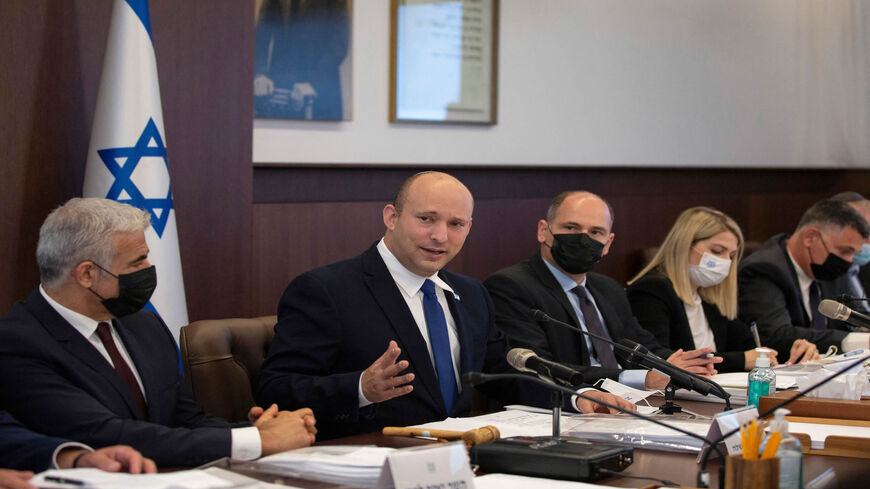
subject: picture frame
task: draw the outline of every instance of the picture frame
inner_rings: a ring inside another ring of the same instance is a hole
[[[390,122],[493,125],[497,123],[497,88],[499,0],[391,0],[390,103],[389,112]]]
[[[254,118],[292,119],[330,121],[351,121],[352,95],[352,22],[353,0],[255,0],[254,99]]]

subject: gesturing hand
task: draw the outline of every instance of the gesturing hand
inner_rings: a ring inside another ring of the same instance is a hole
[[[399,376],[401,372],[408,368],[409,363],[405,360],[395,363],[401,352],[395,341],[390,341],[387,350],[370,366],[364,371],[361,377],[361,387],[366,400],[373,402],[381,402],[410,393],[414,387],[408,384],[414,380],[414,374],[410,373]]]

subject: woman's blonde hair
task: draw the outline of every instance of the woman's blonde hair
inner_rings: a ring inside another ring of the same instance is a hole
[[[738,241],[738,248],[732,260],[728,275],[723,282],[711,287],[699,287],[699,294],[704,301],[716,305],[721,315],[733,320],[737,314],[737,267],[744,251],[744,240],[741,230],[734,220],[718,210],[708,207],[693,207],[682,212],[667,235],[653,259],[628,283],[630,285],[654,269],[660,270],[672,283],[678,297],[687,304],[693,304],[692,286],[690,282],[688,257],[690,249],[696,243],[726,231],[735,235]]]

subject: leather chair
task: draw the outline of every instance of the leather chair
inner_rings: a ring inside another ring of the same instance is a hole
[[[253,396],[261,367],[272,341],[277,317],[273,315],[253,318],[239,318],[197,321],[181,328],[180,333],[180,350],[185,377],[197,400],[208,413],[231,422],[246,421],[248,410],[255,404]]]

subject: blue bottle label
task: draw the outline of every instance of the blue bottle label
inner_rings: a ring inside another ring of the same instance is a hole
[[[766,396],[770,394],[770,382],[762,382],[750,381],[749,384],[747,398],[747,405],[753,405],[758,407],[760,397]]]

